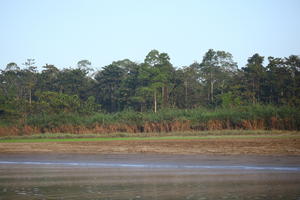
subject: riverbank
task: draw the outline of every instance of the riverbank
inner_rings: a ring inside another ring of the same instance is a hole
[[[234,135],[228,136],[224,135],[208,136],[186,136],[164,137],[149,137],[105,138],[74,138],[56,139],[52,138],[44,139],[20,139],[2,140],[0,143],[0,153],[65,153],[88,154],[173,154],[181,154],[185,155],[192,154],[207,155],[205,154],[224,155],[300,155],[300,135],[293,133],[289,134],[268,135]]]

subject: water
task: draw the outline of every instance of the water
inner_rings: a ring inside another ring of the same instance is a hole
[[[282,171],[291,171],[300,172],[300,167],[290,167],[268,166],[264,166],[230,165],[196,165],[174,164],[155,164],[147,163],[143,164],[121,163],[96,162],[48,162],[42,161],[44,162],[32,161],[0,161],[0,164],[15,165],[25,165],[58,166],[68,166],[81,167],[100,168],[98,167],[105,168],[142,168],[173,169],[208,169],[231,170],[259,170]]]
[[[298,163],[299,157],[286,158],[262,157],[206,157],[188,156],[126,155],[89,156],[59,155],[42,155],[38,156],[30,155],[17,155],[13,156],[0,156],[0,199],[70,199],[171,199],[278,199],[300,199],[300,169]]]

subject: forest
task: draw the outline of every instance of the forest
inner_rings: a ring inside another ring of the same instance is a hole
[[[37,133],[56,132],[85,133],[92,132],[96,133],[109,132],[166,132],[171,131],[225,129],[277,129],[300,130],[300,56],[294,55],[283,58],[270,57],[266,58],[257,53],[249,57],[245,66],[238,66],[229,52],[210,49],[204,54],[201,62],[195,62],[189,65],[176,68],[172,64],[168,54],[157,50],[151,50],[145,57],[144,62],[138,63],[127,59],[115,61],[95,72],[89,60],[80,60],[75,67],[59,69],[51,64],[37,67],[34,59],[28,59],[20,66],[13,62],[6,64],[0,74],[0,135],[17,135]]]

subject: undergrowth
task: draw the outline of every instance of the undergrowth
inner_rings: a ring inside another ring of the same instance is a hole
[[[83,115],[71,113],[61,113],[49,115],[42,113],[37,115],[29,116],[21,120],[4,124],[4,120],[0,124],[0,136],[19,135],[28,135],[36,133],[75,133],[79,134],[114,133],[144,133],[159,132],[164,133],[169,132],[198,131],[236,129],[237,130],[300,130],[300,108],[286,106],[278,107],[270,105],[252,105],[250,106],[242,106],[228,109],[224,108],[220,108],[212,110],[201,108],[187,110],[173,109],[163,109],[156,113],[152,112],[137,112],[129,110],[116,113],[96,113],[89,115]]]

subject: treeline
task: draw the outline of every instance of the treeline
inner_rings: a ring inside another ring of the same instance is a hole
[[[21,67],[11,61],[0,74],[0,117],[2,124],[18,120],[25,121],[29,118],[38,115],[76,114],[82,116],[87,116],[96,113],[112,113],[131,110],[137,112],[154,112],[167,109],[184,109],[207,108],[211,109],[240,107],[249,105],[268,104],[275,106],[288,106],[298,108],[300,104],[300,57],[293,55],[286,58],[278,58],[270,57],[266,59],[258,54],[251,56],[244,67],[238,67],[231,54],[227,52],[210,49],[204,55],[201,62],[195,62],[190,65],[177,68],[173,66],[167,53],[161,53],[155,49],[149,52],[142,63],[137,63],[127,59],[115,61],[98,71],[93,71],[91,63],[87,60],[82,60],[78,62],[76,67],[59,69],[53,65],[46,64],[41,70],[37,70],[34,59],[28,59]]]

